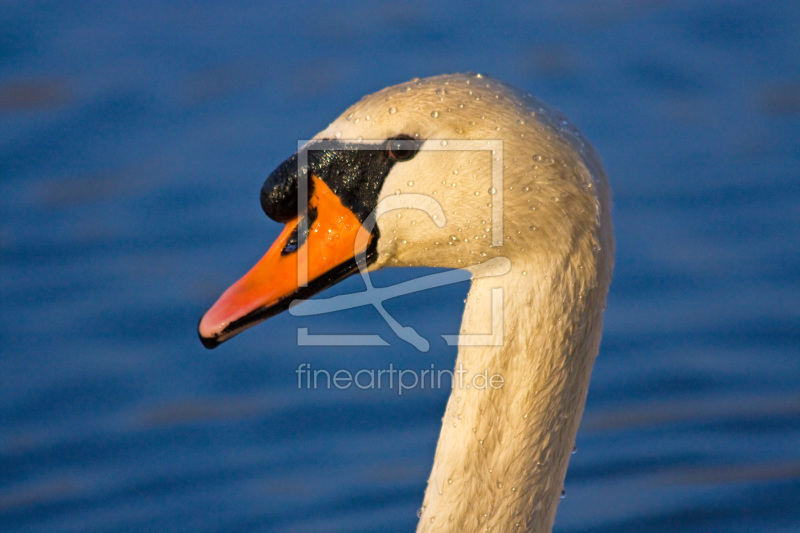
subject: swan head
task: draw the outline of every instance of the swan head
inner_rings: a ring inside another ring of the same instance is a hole
[[[200,321],[199,332],[204,345],[211,348],[249,327],[287,308],[293,299],[306,298],[362,268],[390,266],[425,266],[469,268],[496,257],[507,257],[512,264],[546,262],[582,247],[586,253],[612,247],[605,178],[597,154],[568,120],[536,98],[486,76],[457,74],[417,79],[367,95],[306,143],[267,178],[260,197],[265,214],[287,226],[267,254],[247,275],[225,292]]]

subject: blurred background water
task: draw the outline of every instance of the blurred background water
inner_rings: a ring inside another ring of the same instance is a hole
[[[363,94],[415,77],[470,70],[487,73],[533,92],[570,115],[602,154],[614,189],[618,255],[601,349],[556,525],[556,532],[800,531],[800,73],[800,6],[797,2],[608,0],[477,4],[465,2],[227,3],[4,2],[0,10],[0,346],[0,531],[412,531],[433,455],[448,390],[298,390],[295,370],[302,361],[321,369],[452,368],[455,352],[439,335],[457,333],[466,287],[464,283],[390,301],[389,311],[432,341],[426,354],[397,339],[375,311],[365,308],[305,319],[282,314],[211,353],[202,348],[194,333],[198,317],[225,287],[252,265],[280,230],[259,210],[258,189],[269,171]],[[378,333],[391,343],[383,348],[297,347],[297,327],[316,333]],[[388,269],[373,278],[386,286],[429,271]],[[362,290],[361,281],[353,277],[325,295]]]

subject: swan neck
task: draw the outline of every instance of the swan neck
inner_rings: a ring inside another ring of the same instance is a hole
[[[496,530],[547,532],[551,530],[585,401],[591,370],[599,345],[606,291],[590,283],[595,274],[591,266],[573,268],[568,260],[547,269],[539,265],[514,265],[509,275],[474,279],[467,300],[461,330],[461,335],[486,334],[490,324],[502,334],[482,343],[459,346],[455,375],[463,371],[462,379],[453,381],[417,531],[443,531]],[[501,387],[491,387],[491,375],[495,385],[502,379]]]

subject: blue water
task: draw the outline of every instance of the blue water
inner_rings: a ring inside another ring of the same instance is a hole
[[[409,531],[415,526],[448,390],[298,390],[295,371],[303,361],[319,369],[452,368],[455,352],[439,335],[457,333],[466,285],[462,283],[390,301],[388,311],[432,341],[431,351],[423,354],[397,338],[374,310],[363,308],[317,317],[279,316],[209,353],[194,333],[198,317],[228,284],[250,267],[280,230],[260,212],[257,193],[266,174],[361,95],[418,76],[469,70],[489,73],[535,93],[568,113],[602,154],[614,189],[618,255],[603,341],[556,524],[558,532],[800,532],[800,4],[793,2],[637,2],[616,0],[478,5],[448,2],[199,4],[74,2],[3,4],[0,20],[0,476],[0,530],[9,532],[162,531]],[[391,346],[365,348],[297,347],[297,327],[316,333],[379,333]],[[429,270],[389,270],[373,276],[378,285],[389,285]],[[355,277],[328,291],[328,296],[362,289]]]

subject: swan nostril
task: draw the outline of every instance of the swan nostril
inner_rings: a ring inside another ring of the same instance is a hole
[[[298,236],[298,228],[297,227],[289,238],[286,244],[281,252],[281,255],[288,255],[297,251],[300,246]],[[305,234],[307,235],[307,231]]]
[[[301,224],[298,224],[290,236],[281,252],[281,255],[289,255],[295,252],[304,245],[308,237],[310,230],[317,218],[317,208],[311,208],[305,218],[306,222],[301,233],[300,228]]]

